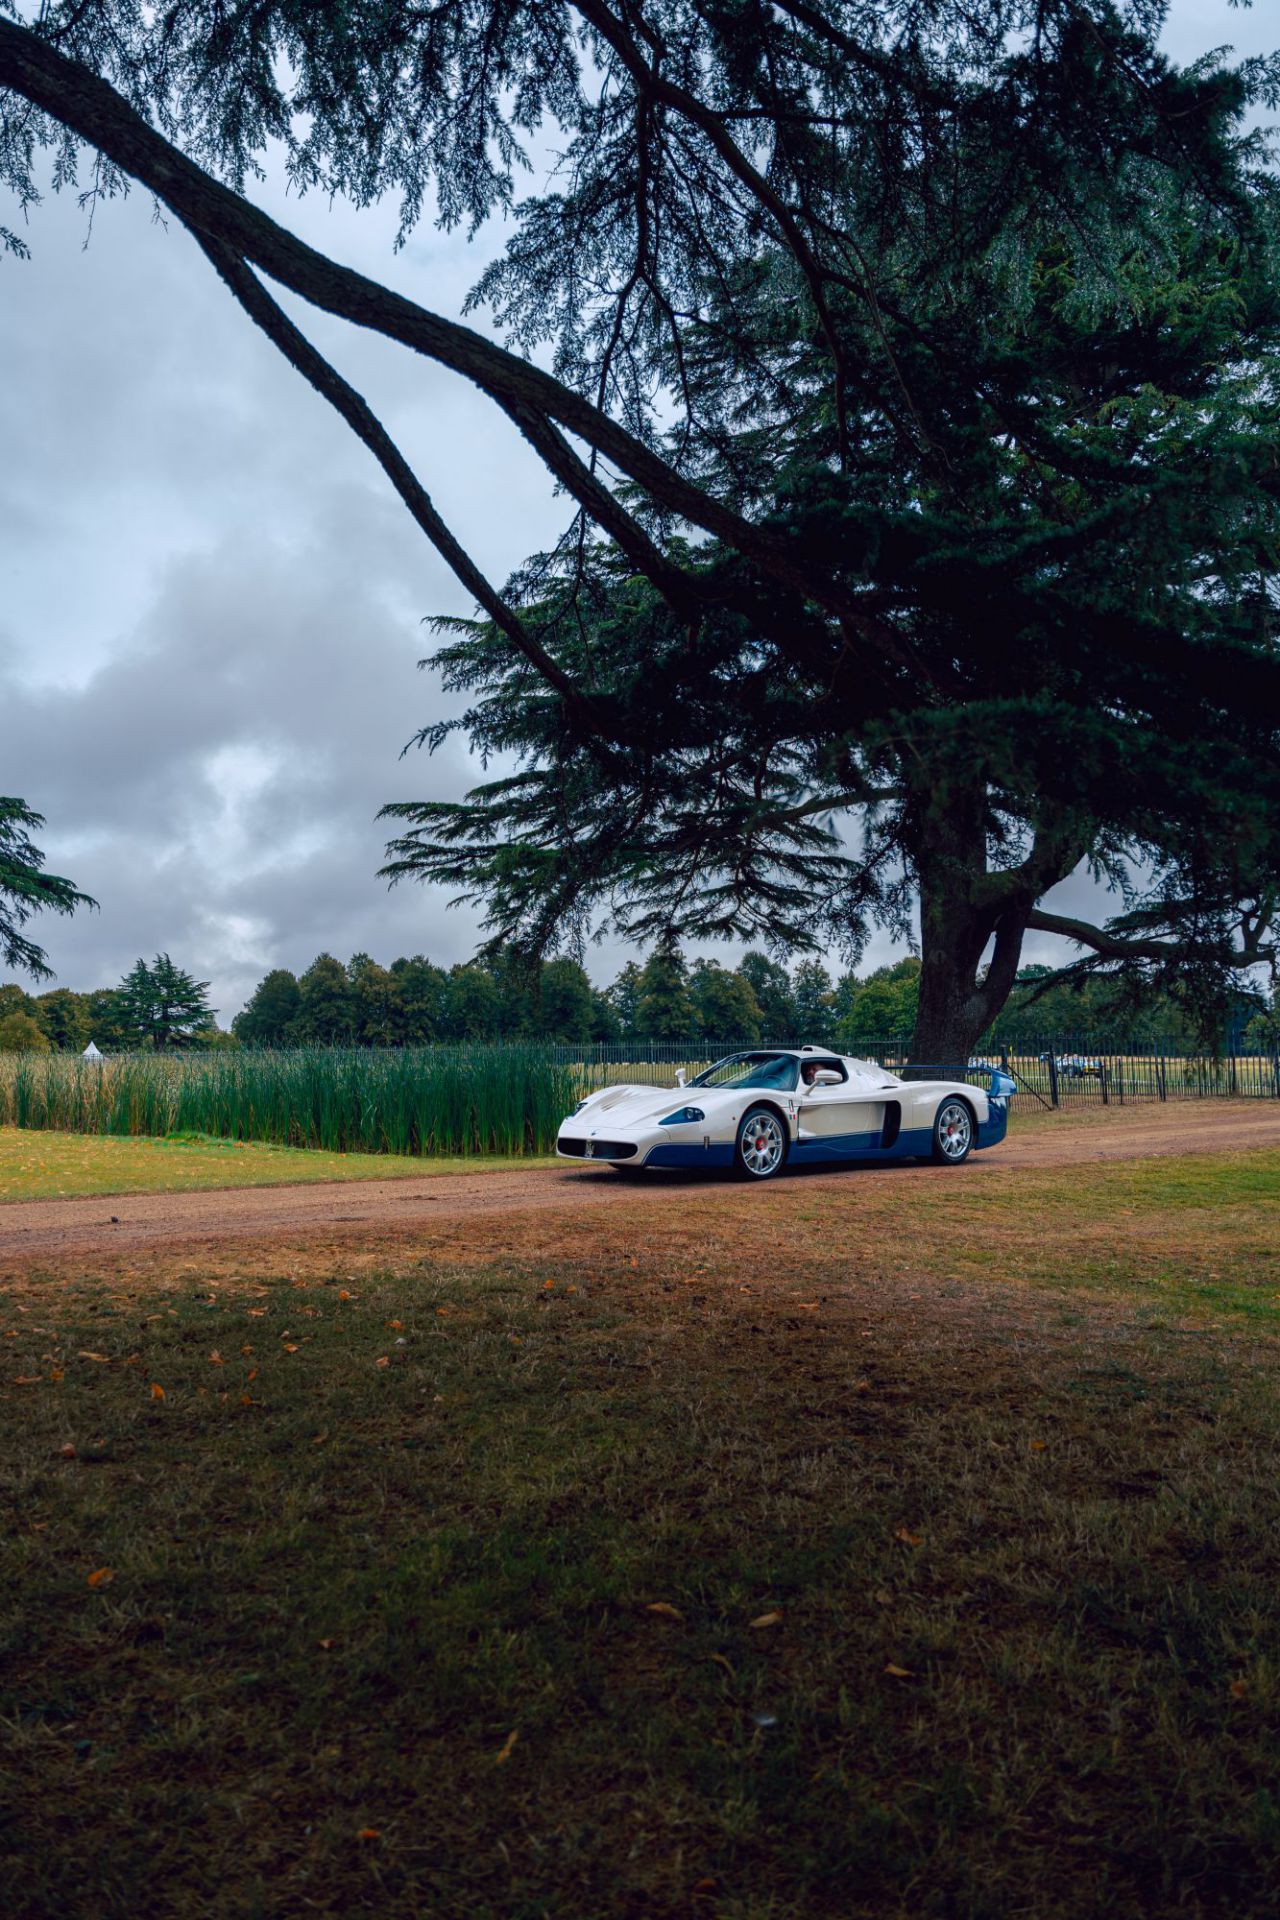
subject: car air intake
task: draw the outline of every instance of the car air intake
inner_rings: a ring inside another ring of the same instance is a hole
[[[570,1139],[561,1137],[557,1142],[560,1154],[589,1158],[616,1160],[629,1159],[637,1153],[636,1143],[601,1140]]]

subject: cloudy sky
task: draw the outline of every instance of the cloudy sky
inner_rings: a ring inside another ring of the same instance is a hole
[[[376,878],[385,832],[373,816],[388,799],[454,796],[470,782],[464,748],[398,757],[411,733],[446,710],[439,687],[415,665],[430,643],[423,617],[471,608],[350,432],[250,326],[180,227],[157,224],[144,194],[99,208],[92,231],[72,195],[50,196],[30,223],[31,262],[0,262],[0,791],[24,796],[50,823],[40,838],[52,866],[98,897],[100,912],[36,924],[61,984],[79,989],[115,982],[139,955],[163,950],[210,982],[225,1025],[268,967],[304,968],[317,952],[426,953],[445,965],[468,957],[478,939],[476,917],[432,889],[388,889]],[[307,315],[307,330],[373,403],[463,541],[495,580],[558,532],[566,512],[540,467],[491,404],[454,376],[322,316]],[[393,208],[360,213],[261,189],[259,200],[316,245],[444,313],[456,315],[497,236],[445,236],[425,227],[395,255]],[[1224,41],[1251,52],[1280,40],[1267,3],[1242,14],[1222,0],[1174,0],[1168,44],[1183,59]],[[588,963],[607,980],[626,956],[607,944]],[[1063,909],[1088,894],[1082,878],[1057,891]]]

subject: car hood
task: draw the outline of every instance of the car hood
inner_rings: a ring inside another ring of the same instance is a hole
[[[705,1089],[655,1088],[651,1085],[609,1087],[592,1098],[585,1108],[565,1121],[565,1126],[572,1124],[588,1128],[625,1127],[657,1122],[686,1105],[697,1105],[707,1112],[711,1103],[718,1104],[726,1098],[722,1092]]]

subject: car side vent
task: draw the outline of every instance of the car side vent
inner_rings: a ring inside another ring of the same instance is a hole
[[[882,1149],[887,1149],[896,1144],[900,1133],[902,1112],[901,1104],[898,1100],[886,1103],[884,1121],[880,1145]]]

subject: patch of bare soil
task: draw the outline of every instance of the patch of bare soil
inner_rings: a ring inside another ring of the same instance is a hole
[[[771,1210],[790,1193],[809,1195],[831,1187],[856,1192],[858,1170],[811,1171],[760,1190],[698,1176],[659,1175],[625,1183],[608,1169],[568,1167],[399,1180],[24,1202],[0,1209],[0,1272],[58,1265],[69,1259],[113,1265],[161,1250],[203,1253],[255,1242],[280,1254],[289,1246],[331,1251],[339,1256],[447,1242],[486,1258],[510,1242],[512,1217],[615,1207],[629,1238],[646,1215],[666,1223],[677,1194],[682,1213],[694,1199],[703,1226],[772,1195]],[[876,1190],[936,1181],[1004,1181],[1026,1170],[1175,1154],[1217,1153],[1280,1146],[1280,1103],[1239,1101],[1132,1108],[1100,1107],[1060,1115],[1030,1114],[1002,1146],[975,1157],[963,1170],[901,1165],[866,1171]]]

